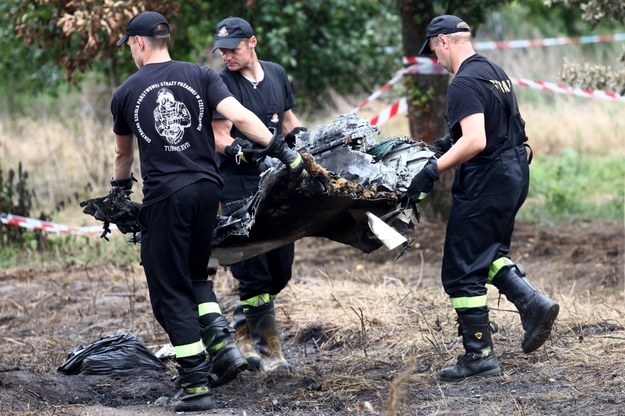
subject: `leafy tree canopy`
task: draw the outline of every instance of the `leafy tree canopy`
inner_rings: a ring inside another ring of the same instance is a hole
[[[0,4],[0,59],[4,77],[0,84],[4,97],[43,91],[48,93],[68,82],[78,85],[86,73],[96,73],[113,88],[136,69],[127,49],[114,46],[130,17],[144,10],[159,10],[170,19],[174,37],[172,56],[176,59],[221,65],[220,60],[212,52],[213,35],[216,23],[225,17],[235,15],[245,18],[254,26],[259,42],[258,50],[261,58],[281,63],[290,75],[301,109],[314,110],[327,104],[329,89],[343,95],[370,91],[387,80],[401,64],[401,28],[399,11],[406,7],[414,8],[415,26],[426,24],[435,14],[452,13],[461,16],[476,30],[490,12],[507,4],[510,0],[484,0],[476,1],[454,0],[426,2],[415,0],[320,0],[295,1],[273,0],[234,0],[227,2],[215,0],[127,0],[3,0]],[[573,34],[581,12],[585,19],[593,24],[608,21],[622,24],[625,20],[625,3],[620,0],[530,0],[522,3],[531,9],[530,16],[535,27],[562,27],[565,33]],[[563,70],[563,80],[581,83],[597,79],[604,80],[602,86],[622,93],[625,89],[621,69],[601,68],[599,72],[591,72],[583,78],[569,78]],[[412,37],[418,44],[423,31],[421,27]],[[551,6],[547,15],[544,4]]]
[[[625,48],[617,59],[618,63],[615,68],[609,65],[598,65],[586,62],[582,63],[565,62],[561,71],[560,77],[565,83],[583,88],[605,90],[625,95],[625,70],[622,69],[625,62]],[[617,22],[621,28],[625,21],[625,2],[621,0],[544,0],[545,4],[550,5],[561,3],[569,7],[581,9],[583,20],[591,23],[593,27],[606,22]]]
[[[170,0],[133,0],[127,1],[105,0],[5,0],[0,7],[0,12],[5,22],[0,29],[10,44],[13,56],[1,58],[24,88],[47,88],[65,79],[72,83],[80,80],[80,75],[91,70],[105,74],[114,86],[135,69],[126,49],[115,46],[129,18],[142,10],[158,10],[168,17],[174,34],[173,59],[205,61],[212,50],[214,28],[218,21],[230,15],[237,15],[250,21],[259,39],[260,58],[281,63],[290,75],[300,103],[306,107],[317,108],[324,104],[324,92],[331,88],[342,95],[359,88],[370,89],[389,75],[388,61],[394,58],[399,65],[400,59],[396,47],[400,29],[390,0],[317,0],[286,2],[279,0],[254,1],[242,0],[228,2],[192,0],[181,2]]]

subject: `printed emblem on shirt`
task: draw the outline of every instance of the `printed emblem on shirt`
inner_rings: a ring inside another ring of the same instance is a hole
[[[511,81],[509,79],[505,80],[500,80],[502,81],[496,80],[490,80],[490,81],[496,88],[505,93],[510,93],[512,90],[512,85]]]
[[[205,110],[203,99],[194,88],[182,81],[163,81],[149,86],[140,94],[134,108],[134,120],[136,127],[137,136],[149,143],[158,137],[148,132],[153,131],[163,138],[164,150],[170,152],[177,152],[189,149],[191,145],[190,141],[183,142],[186,130],[196,123],[198,125],[192,130],[201,131],[203,126],[202,122]],[[145,126],[147,122],[154,123],[153,127]],[[193,114],[197,114],[197,120],[193,120]],[[194,111],[188,111],[191,105]]]
[[[156,102],[157,101],[158,105],[154,111],[155,129],[162,136],[172,145],[176,145],[181,141],[184,134],[184,129],[191,126],[191,116],[185,104],[175,100],[173,92],[167,88],[163,88],[158,91]]]
[[[274,124],[279,122],[279,115],[276,113],[274,113],[270,121],[272,122],[270,123],[274,123]]]

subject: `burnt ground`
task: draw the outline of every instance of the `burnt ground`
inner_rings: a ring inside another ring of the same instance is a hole
[[[297,370],[293,377],[273,378],[247,371],[230,384],[215,389],[217,409],[203,414],[224,415],[501,415],[620,415],[625,405],[625,349],[623,223],[585,222],[552,226],[519,224],[513,243],[513,260],[524,264],[534,282],[562,305],[551,339],[535,353],[527,355],[520,351],[521,326],[513,305],[489,292],[490,317],[498,323],[499,331],[493,335],[496,352],[504,372],[502,377],[453,383],[438,383],[435,371],[453,363],[462,350],[451,308],[438,280],[444,224],[428,223],[417,226],[415,245],[400,258],[383,248],[368,255],[326,240],[309,238],[298,241],[293,281],[276,302],[279,320],[284,331],[284,351]],[[0,413],[19,415],[166,415],[174,412],[152,404],[159,396],[174,394],[173,363],[167,362],[167,372],[133,376],[108,376],[64,375],[57,371],[71,350],[109,335],[132,332],[154,350],[167,343],[164,333],[153,319],[141,268],[138,263],[130,265],[102,265],[76,264],[66,267],[2,271],[0,275],[0,353]],[[222,268],[214,279],[225,313],[229,313],[237,300],[234,282]]]

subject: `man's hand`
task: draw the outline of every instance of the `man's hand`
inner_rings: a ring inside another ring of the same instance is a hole
[[[295,148],[296,141],[296,137],[299,133],[303,132],[307,132],[307,128],[303,127],[296,127],[288,133],[284,138],[284,141],[287,143],[288,147],[292,149]]]
[[[240,138],[235,138],[232,144],[224,148],[224,154],[229,157],[233,158],[237,164],[243,163],[255,163],[265,155],[265,150],[260,148],[255,147],[253,143],[248,140]]]
[[[429,147],[435,154],[439,158],[449,150],[453,144],[452,141],[451,136],[452,135],[448,134],[443,137],[435,140]]]
[[[421,171],[414,176],[408,189],[405,196],[410,204],[415,204],[423,200],[432,189],[435,181],[439,180],[440,176],[437,166],[436,159],[437,158],[431,157]]]
[[[297,176],[302,172],[304,167],[304,162],[300,154],[296,151],[288,147],[285,141],[274,132],[274,135],[271,141],[265,150],[267,155],[276,158],[286,165],[290,175]]]

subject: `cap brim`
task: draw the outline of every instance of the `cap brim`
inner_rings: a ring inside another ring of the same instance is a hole
[[[123,34],[125,35],[118,41],[116,45],[119,47],[126,43],[129,37],[127,34]]]
[[[430,38],[426,38],[421,48],[418,53],[418,55],[432,55],[433,53],[434,52],[430,49],[429,42]]]
[[[225,39],[220,39],[216,41],[214,46],[213,53],[217,50],[222,48],[227,49],[235,49],[239,44],[243,38],[227,38]]]

